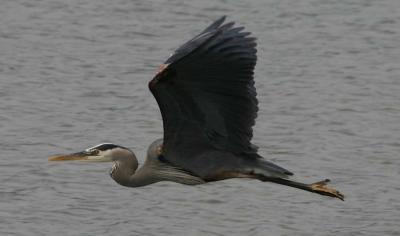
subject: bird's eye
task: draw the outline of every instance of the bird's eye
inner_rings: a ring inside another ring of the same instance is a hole
[[[100,151],[96,149],[92,150],[91,150],[90,154],[94,155],[98,155]]]

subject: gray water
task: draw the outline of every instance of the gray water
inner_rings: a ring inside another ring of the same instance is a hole
[[[77,0],[65,1],[43,0],[0,0],[0,235],[325,235],[400,235],[400,227],[400,4],[399,0],[355,1],[294,1],[290,0],[228,1],[187,1]],[[255,130],[253,142],[260,147],[260,154],[295,173],[296,180],[311,182],[327,178],[347,196],[345,202],[270,183],[239,179],[235,179],[193,187],[164,182],[136,189],[119,186],[107,175],[111,163],[87,164],[74,162],[48,163],[47,156],[78,151],[102,142],[113,142],[133,149],[142,163],[148,144],[162,136],[162,124],[158,106],[146,86],[159,66],[175,48],[222,14],[244,26],[258,38],[258,62],[255,72],[260,110]]]

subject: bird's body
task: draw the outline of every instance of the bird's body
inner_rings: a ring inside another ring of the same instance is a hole
[[[160,67],[155,76],[149,83],[149,87],[159,105],[163,119],[164,137],[152,143],[149,147],[145,163],[138,170],[138,162],[133,152],[126,148],[112,144],[102,144],[76,154],[53,157],[49,160],[66,160],[111,161],[115,162],[110,174],[115,181],[124,186],[138,187],[161,181],[170,181],[192,185],[232,178],[248,178],[278,183],[321,194],[343,199],[343,195],[334,189],[326,186],[327,180],[308,185],[290,180],[291,172],[266,160],[258,154],[256,146],[251,143],[253,133],[252,129],[258,110],[253,74],[254,67],[257,59],[255,38],[249,37],[250,33],[243,31],[244,27],[235,27],[233,22],[223,24],[226,17],[222,17],[192,39],[177,49]]]

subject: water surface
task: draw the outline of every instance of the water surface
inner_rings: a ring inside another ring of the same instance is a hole
[[[372,1],[263,1],[158,1],[104,0],[100,1],[6,0],[0,3],[0,180],[0,235],[7,235],[315,235],[398,235],[400,231],[399,173],[400,169],[400,18],[400,2],[396,0]],[[223,14],[245,26],[258,38],[258,62],[255,73],[260,111],[255,128],[254,143],[260,147],[260,154],[295,173],[297,179],[311,182],[327,178],[347,196],[345,202],[269,183],[237,179],[193,187],[166,182],[135,189],[119,186],[107,175],[111,164],[49,163],[46,158],[51,154],[79,151],[102,142],[111,142],[132,148],[142,163],[148,144],[162,136],[161,117],[156,103],[147,88],[147,83],[172,50]]]

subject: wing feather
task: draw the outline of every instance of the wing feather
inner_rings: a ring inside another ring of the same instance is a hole
[[[177,49],[166,61],[161,71],[149,82],[149,87],[159,105],[163,119],[164,131],[164,155],[170,162],[196,173],[196,168],[192,166],[196,159],[207,153],[218,151],[240,158],[258,158],[257,147],[251,144],[253,133],[252,127],[255,123],[258,109],[253,77],[253,71],[257,60],[256,39],[250,36],[250,32],[244,32],[244,27],[235,27],[233,22],[223,24],[225,17],[223,17],[213,23],[198,35]]]

